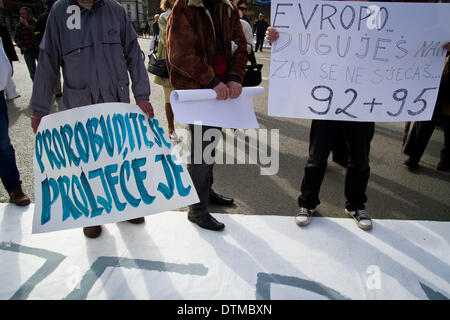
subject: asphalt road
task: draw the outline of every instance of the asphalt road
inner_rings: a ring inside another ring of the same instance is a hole
[[[235,206],[228,208],[211,206],[210,212],[268,215],[294,216],[298,210],[297,199],[308,153],[308,147],[310,120],[278,118],[267,115],[268,85],[270,58],[270,49],[265,48],[264,52],[256,54],[257,61],[264,64],[262,85],[266,88],[265,94],[255,97],[255,109],[261,129],[279,129],[279,146],[274,145],[274,152],[279,152],[279,169],[276,175],[261,175],[259,164],[224,164],[215,166],[214,189],[218,192],[235,198]],[[371,147],[371,174],[367,192],[368,199],[367,210],[371,217],[377,219],[431,220],[450,221],[450,172],[440,172],[435,169],[443,142],[443,132],[436,129],[422,159],[420,168],[415,174],[408,171],[402,162],[407,158],[401,152],[401,141],[404,123],[377,123],[375,135]],[[34,135],[30,126],[30,112],[28,105],[32,90],[32,83],[22,56],[18,53],[21,61],[14,64],[15,71],[14,78],[21,97],[9,102],[10,136],[16,152],[16,156],[24,190],[34,200],[33,156],[34,144]],[[335,217],[346,217],[344,213],[344,187],[345,169],[332,162],[331,157],[320,193],[321,204],[318,208],[318,216]],[[151,101],[155,110],[155,115],[166,128],[167,122],[165,117],[162,88],[153,83],[153,76],[149,74],[152,88]],[[2,184],[0,188],[0,202],[8,202],[9,198]],[[56,99],[52,107],[55,111],[64,109],[61,99]],[[148,54],[149,39],[139,39],[142,49]],[[182,129],[184,124],[176,124],[176,128]],[[269,138],[269,151],[272,146]]]

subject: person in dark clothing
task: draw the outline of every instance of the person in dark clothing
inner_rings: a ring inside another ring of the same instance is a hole
[[[414,124],[404,147],[403,153],[409,156],[404,163],[410,170],[418,169],[420,160],[431,137],[436,126],[440,116],[444,118],[444,144],[440,156],[440,160],[437,166],[437,170],[442,171],[446,171],[450,170],[450,69],[449,62],[450,56],[447,56],[444,67],[441,80],[436,103],[432,118],[430,121],[424,121],[414,122]],[[443,47],[450,52],[450,43],[448,43]]]
[[[301,194],[298,198],[298,202],[300,209],[295,218],[296,224],[303,227],[309,224],[316,207],[320,204],[319,195],[321,185],[324,177],[329,155],[336,143],[343,142],[348,146],[348,152],[347,171],[345,179],[345,195],[346,199],[345,208],[345,213],[352,217],[355,221],[358,227],[364,230],[368,230],[372,229],[372,221],[366,212],[365,207],[367,200],[366,191],[370,174],[369,158],[370,148],[370,144],[374,134],[375,126],[374,122],[359,122],[324,120],[312,120],[310,131],[309,154],[301,187]],[[278,32],[273,28],[268,28],[267,33],[267,38],[270,44],[279,38]],[[343,132],[343,138],[338,134]]]
[[[254,29],[254,33],[256,33],[256,45],[255,52],[257,52],[259,47],[261,52],[262,52],[264,40],[267,28],[268,28],[268,24],[264,19],[264,14],[260,13],[259,16],[259,20],[255,22]]]
[[[19,61],[18,57],[15,50],[14,45],[11,38],[8,30],[6,26],[0,24],[0,36],[2,40],[4,48],[4,50],[11,64],[11,66],[13,61]]]
[[[46,5],[47,7],[45,11],[39,16],[37,20],[34,35],[35,33],[36,40],[38,44],[40,44],[43,38],[45,30],[46,24],[50,10],[53,5],[56,1],[57,0],[46,0]]]
[[[156,14],[154,17],[155,20],[153,24],[152,25],[152,32],[153,38],[154,36],[156,40],[159,35],[159,26],[158,22],[159,18],[159,14]]]
[[[34,81],[34,76],[36,69],[36,64],[38,60],[39,54],[39,50],[37,41],[34,35],[37,20],[33,18],[31,9],[27,7],[22,7],[20,10],[20,22],[16,26],[15,35],[14,40],[24,56],[25,61],[27,65],[31,79]]]
[[[38,18],[36,24],[35,33],[36,41],[37,41],[39,45],[42,41],[45,31],[47,21],[49,13],[51,9],[51,8],[56,1],[57,0],[46,0],[46,5],[47,7],[44,13],[41,14]],[[57,84],[55,91],[55,95],[57,98],[62,97],[62,92],[61,81],[58,81]]]

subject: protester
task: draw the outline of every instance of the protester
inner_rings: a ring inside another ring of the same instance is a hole
[[[53,5],[56,1],[57,0],[46,0],[46,5],[47,7],[45,11],[38,18],[36,24],[35,33],[34,33],[38,44],[39,46],[42,41],[45,31],[47,21],[50,10]],[[62,97],[62,93],[61,82],[60,79],[57,83],[57,86],[55,90],[55,95],[57,98]]]
[[[312,120],[310,132],[309,157],[305,169],[305,174],[302,181],[301,188],[301,194],[298,199],[300,210],[295,219],[297,225],[302,226],[308,225],[317,205],[320,204],[319,197],[320,187],[324,177],[327,164],[327,159],[334,144],[336,135],[343,127],[348,148],[348,154],[347,171],[345,181],[345,196],[347,200],[345,206],[345,213],[351,216],[355,221],[358,227],[365,230],[372,230],[372,222],[365,209],[365,204],[367,201],[366,190],[370,173],[369,160],[370,144],[374,134],[374,122],[358,122],[323,120]],[[267,39],[271,44],[279,38],[278,32],[273,28],[269,27],[267,31]]]
[[[437,124],[439,116],[444,117],[444,144],[440,154],[440,160],[437,166],[437,170],[442,171],[448,171],[450,168],[450,83],[449,56],[447,55],[442,75],[437,99],[432,118],[430,121],[425,121],[415,122],[412,128],[403,150],[404,154],[409,156],[404,163],[410,170],[418,169],[420,160]],[[450,43],[447,43],[443,48],[450,52]]]
[[[252,60],[253,58],[256,64],[256,60],[254,56],[252,48],[253,48],[253,36],[252,29],[250,25],[247,20],[243,19],[245,18],[245,14],[248,9],[248,5],[246,0],[240,0],[237,2],[237,6],[239,10],[239,12],[240,20],[247,44],[247,51],[249,55],[249,60],[252,55]],[[236,50],[237,46],[236,46],[233,41],[232,46],[233,44],[233,52]]]
[[[248,4],[247,0],[238,0],[236,4],[236,5],[240,11],[240,15],[241,19],[245,20],[250,26],[250,21],[247,15],[248,8]]]
[[[14,40],[21,51],[23,55],[28,68],[31,79],[34,81],[34,77],[36,69],[36,64],[38,60],[39,54],[39,50],[37,41],[34,35],[37,20],[33,18],[31,9],[28,7],[21,7],[20,10],[20,22],[16,25],[15,34]]]
[[[155,75],[154,80],[155,83],[160,85],[163,87],[165,103],[165,110],[166,116],[168,123],[169,139],[173,142],[179,142],[180,140],[175,130],[174,123],[174,115],[171,107],[170,100],[170,94],[173,90],[169,77],[165,78]],[[160,6],[164,13],[160,15],[158,22],[159,24],[159,38],[157,52],[157,59],[166,59],[166,30],[167,20],[170,13],[175,0],[161,0]]]
[[[19,61],[11,38],[7,27],[0,22],[0,36],[3,43],[4,49],[7,56],[11,65],[13,75],[13,61]],[[4,90],[5,97],[7,101],[20,97],[20,94],[17,92],[15,83],[11,75],[10,79]]]
[[[159,38],[159,25],[158,23],[160,15],[159,14],[155,14],[154,17],[154,22],[152,25],[152,37],[150,43],[150,51],[151,51],[156,47],[158,46]]]
[[[9,128],[9,123],[7,107],[4,94],[4,89],[8,83],[12,74],[12,70],[10,62],[4,50],[2,41],[0,39],[0,164],[0,177],[3,184],[10,197],[10,202],[20,206],[24,206],[30,204],[30,198],[22,191],[20,176],[16,163],[15,155],[15,151],[10,141],[8,130]]]
[[[241,84],[245,74],[248,56],[246,48],[246,43],[240,22],[238,8],[229,0],[177,0],[168,19],[167,54],[167,63],[171,81],[174,89],[201,89],[210,88],[215,90],[218,100],[233,99],[241,95],[242,88]],[[210,215],[207,208],[209,203],[225,205],[233,205],[233,199],[221,196],[212,190],[213,178],[213,164],[209,164],[202,158],[200,163],[196,162],[195,154],[201,150],[201,155],[208,144],[202,140],[205,131],[212,128],[208,126],[190,125],[191,137],[191,162],[187,167],[200,200],[199,203],[189,206],[188,219],[203,228],[211,230],[222,230],[225,226]],[[231,40],[237,45],[236,52],[232,56],[231,49]],[[214,149],[211,154],[214,158]]]
[[[148,21],[147,20],[144,24],[143,29],[143,34],[144,38],[147,38],[149,36],[150,32],[150,26]]]
[[[64,82],[63,99],[66,109],[107,102],[117,102],[130,103],[129,92],[128,69],[132,82],[132,88],[137,105],[149,116],[153,118],[153,108],[149,101],[150,91],[149,81],[137,39],[137,35],[128,18],[123,8],[114,0],[73,0],[69,1],[57,1],[53,6],[48,17],[47,26],[41,46],[40,60],[37,69],[30,106],[33,112],[31,119],[31,125],[35,134],[43,116],[49,114],[53,91],[58,80],[58,69],[62,66]],[[69,5],[77,5],[80,9],[80,28],[76,25],[70,25],[67,21],[67,11]],[[101,226],[82,228],[86,237],[95,238],[101,234]],[[89,35],[92,46],[86,46],[81,39],[85,39]],[[128,220],[132,223],[144,223],[144,218]]]
[[[259,13],[259,18],[256,22],[254,26],[254,33],[256,33],[256,46],[255,51],[257,52],[259,47],[260,48],[260,52],[262,52],[266,31],[268,27],[268,23],[264,20],[264,15],[263,13]]]

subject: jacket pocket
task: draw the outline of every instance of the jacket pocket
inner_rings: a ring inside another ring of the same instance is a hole
[[[117,83],[117,93],[119,101],[125,103],[130,103],[130,97],[129,84],[128,80],[118,80]]]
[[[64,105],[68,108],[72,108],[89,105],[92,104],[92,99],[91,94],[89,88],[79,89],[75,89],[68,87],[65,82],[64,84],[63,93],[63,99]]]

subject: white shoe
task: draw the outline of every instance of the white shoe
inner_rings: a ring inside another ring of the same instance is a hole
[[[358,227],[364,230],[371,230],[372,228],[372,222],[370,218],[364,209],[352,211],[345,209],[345,213],[351,216],[354,220]]]
[[[312,216],[315,210],[313,209],[309,209],[302,207],[301,207],[299,212],[295,217],[295,221],[298,226],[305,226],[309,224]]]
[[[169,134],[169,138],[171,141],[176,143],[181,141],[181,139],[180,139],[175,131],[173,131],[173,132]]]

